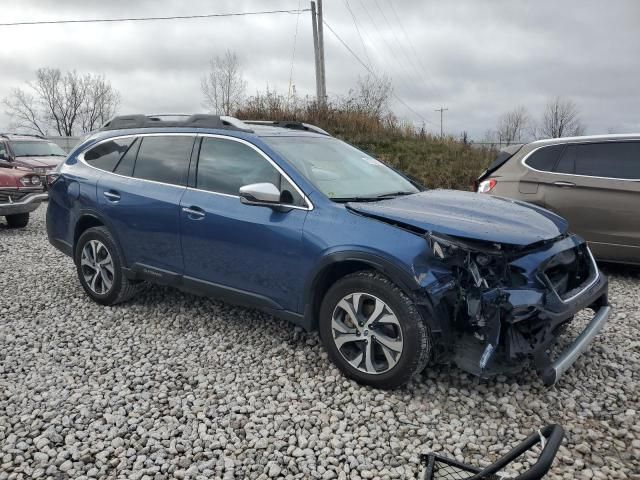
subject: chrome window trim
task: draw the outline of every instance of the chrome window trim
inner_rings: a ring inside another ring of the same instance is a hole
[[[634,179],[630,179],[611,177],[593,176],[589,175],[575,174],[541,170],[535,168],[526,163],[526,160],[533,154],[539,150],[544,148],[558,145],[562,145],[566,146],[571,145],[583,145],[605,143],[614,143],[629,142],[640,143],[640,140],[624,139],[620,139],[618,140],[607,140],[585,141],[571,141],[539,146],[526,154],[520,161],[523,166],[528,169],[535,172],[548,174],[569,176],[585,178],[589,178],[609,180],[625,181],[632,182],[639,182],[640,178]]]
[[[187,133],[166,132],[168,133],[153,133],[131,134],[120,135],[106,138],[95,143],[88,147],[77,155],[78,161],[90,168],[108,174],[124,178],[141,181],[195,191],[202,192],[239,199],[239,195],[233,195],[185,186],[122,175],[95,167],[86,162],[84,157],[85,153],[99,145],[105,142],[125,138],[134,138],[150,136],[191,136],[196,138],[203,137],[220,138],[240,142],[252,148],[262,156],[292,185],[301,196],[307,205],[306,207],[291,205],[285,205],[288,208],[310,211],[314,209],[314,205],[293,180],[265,153],[250,142],[239,138],[217,134]]]
[[[99,145],[108,141],[125,138],[148,136],[188,136],[197,137],[197,134],[193,133],[149,133],[147,134],[132,134],[122,135],[106,138],[93,144],[78,154],[77,158],[81,163],[90,168],[101,172],[119,177],[124,178],[168,186],[182,189],[186,189],[186,185],[184,186],[151,180],[122,175],[95,167],[89,164],[84,158],[85,153]]]

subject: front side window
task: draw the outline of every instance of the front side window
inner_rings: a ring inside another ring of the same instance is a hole
[[[144,136],[142,140],[135,163],[133,176],[137,178],[175,185],[186,185],[187,181],[189,161],[194,140],[194,136],[175,136]]]
[[[63,149],[54,143],[43,141],[11,141],[11,148],[16,157],[45,156],[67,156]]]
[[[213,192],[237,196],[241,186],[257,183],[273,183],[282,193],[282,201],[287,204],[303,206],[304,202],[301,196],[295,189],[274,167],[265,157],[251,147],[241,142],[219,138],[203,137],[199,156],[196,180],[196,188]]]
[[[416,193],[420,190],[404,177],[374,158],[340,140],[330,137],[301,137],[263,137],[263,140],[295,166],[309,181],[328,197],[336,201],[347,200],[363,200],[386,196]]]
[[[84,155],[84,160],[90,165],[97,168],[108,171],[113,171],[119,161],[134,141],[133,137],[115,139],[103,142],[87,151]]]
[[[604,142],[602,143],[594,143],[569,145],[560,163],[564,161],[566,165],[559,165],[558,171],[566,173],[573,173],[586,176],[601,177],[636,180],[640,178],[640,142]]]

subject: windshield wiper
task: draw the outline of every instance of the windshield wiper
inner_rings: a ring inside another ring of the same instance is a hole
[[[418,192],[400,191],[398,192],[393,192],[379,195],[374,198],[381,199],[394,198],[400,196],[412,195],[413,194]]]
[[[331,197],[330,199],[335,202],[339,203],[358,202],[372,202],[381,200],[381,198],[375,197],[360,197],[356,196],[354,197]]]

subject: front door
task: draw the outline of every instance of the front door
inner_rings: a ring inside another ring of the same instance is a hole
[[[232,296],[236,294],[246,303],[293,311],[297,311],[305,276],[300,258],[301,254],[303,225],[308,211],[305,201],[300,193],[271,162],[266,155],[250,144],[239,139],[205,136],[202,140],[193,188],[188,188],[181,201],[181,224],[182,246],[185,269],[185,280],[201,282]],[[241,204],[238,194],[240,186],[265,182],[278,186],[292,208],[281,211],[268,207]]]

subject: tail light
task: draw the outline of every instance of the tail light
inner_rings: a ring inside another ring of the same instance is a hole
[[[489,192],[496,186],[497,182],[495,179],[488,179],[479,183],[477,190],[478,193],[487,193]]]

